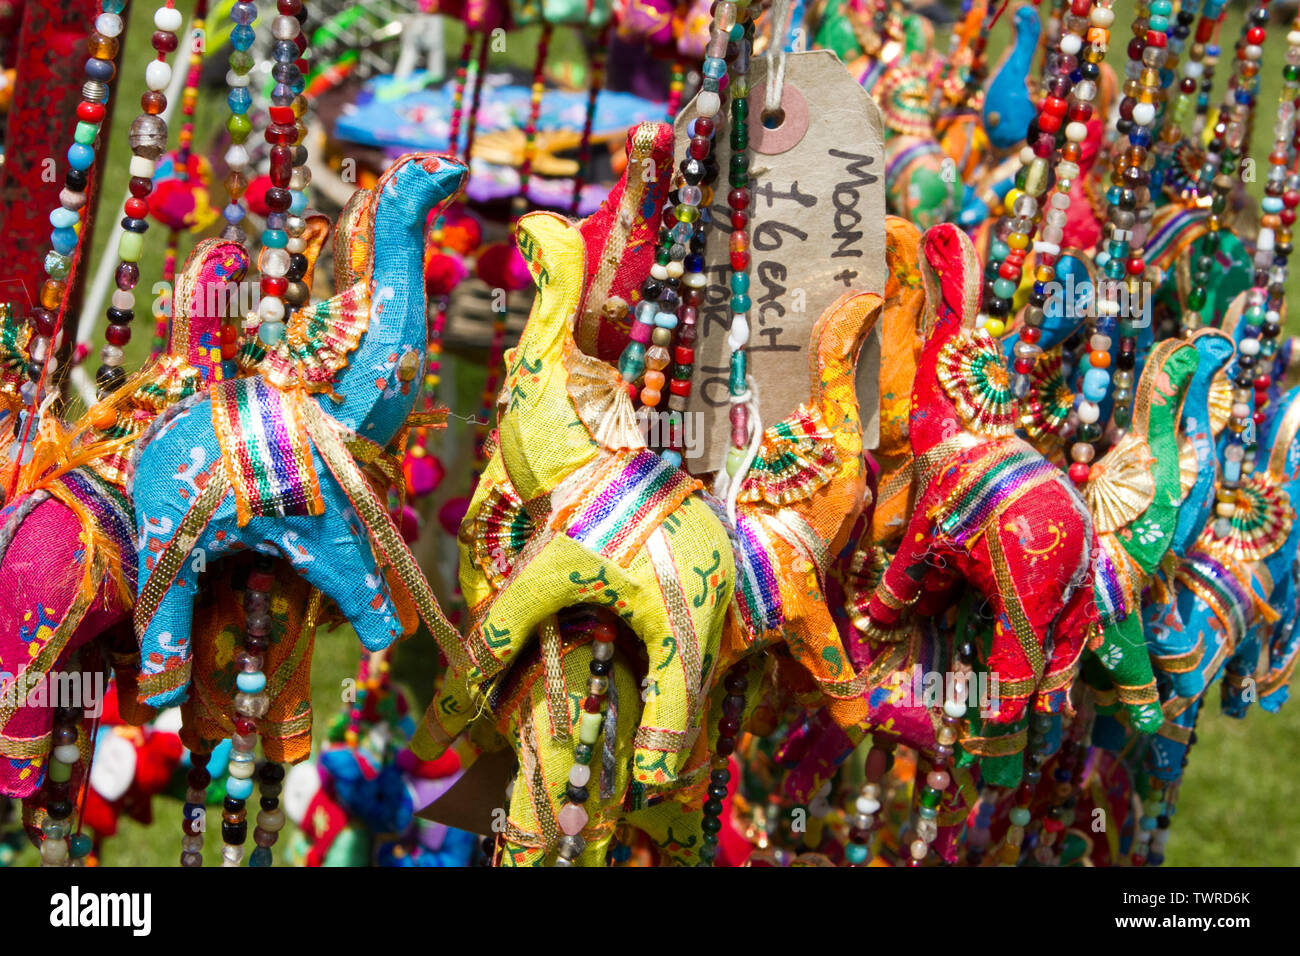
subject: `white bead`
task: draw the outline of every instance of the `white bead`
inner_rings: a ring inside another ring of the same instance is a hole
[[[306,241],[300,237],[293,237],[288,240],[286,244],[286,250],[291,253],[303,253],[306,248]]]
[[[1184,65],[1184,75],[1189,78],[1194,79],[1200,79],[1203,74],[1203,66],[1202,62],[1190,61]]]
[[[668,273],[667,269],[663,264],[655,263],[651,268],[650,272],[652,277],[660,281],[664,281],[668,279]]]
[[[1078,405],[1077,412],[1079,421],[1089,425],[1097,422],[1099,418],[1100,412],[1098,405],[1089,401],[1083,401]]]
[[[684,273],[684,266],[682,262],[677,260],[671,260],[666,267],[668,277],[673,280],[680,279]]]
[[[285,275],[290,264],[288,253],[282,249],[271,248],[264,250],[261,259],[262,272],[264,276],[280,277]]]
[[[232,145],[225,154],[225,161],[228,167],[233,170],[242,170],[248,167],[249,163],[249,156],[244,146],[240,145]]]
[[[1035,240],[1033,247],[1035,253],[1042,253],[1054,256],[1060,255],[1061,248],[1058,243],[1041,240]]]
[[[1133,122],[1141,126],[1150,126],[1154,120],[1156,111],[1154,104],[1140,102],[1134,105],[1132,114]]]
[[[54,865],[61,865],[67,860],[69,851],[66,840],[53,838],[42,841],[40,850],[43,863]]]
[[[121,310],[128,310],[133,309],[135,302],[134,292],[127,290],[115,289],[111,298],[111,303],[113,307]]]
[[[721,107],[721,103],[719,95],[715,92],[707,91],[701,91],[697,96],[695,102],[697,114],[701,116],[710,117],[715,116],[719,111]]]
[[[1100,6],[1094,6],[1090,13],[1090,20],[1093,25],[1104,29],[1109,27],[1114,23],[1115,14],[1112,9]]]
[[[702,272],[688,272],[682,278],[682,283],[688,287],[694,289],[702,289],[707,286],[707,276]]]
[[[859,796],[855,802],[855,808],[858,813],[865,815],[875,814],[882,806],[878,800],[864,796]]]
[[[251,761],[247,762],[230,762],[227,767],[227,772],[229,776],[240,779],[248,779],[252,777],[255,770],[255,764]]]
[[[750,331],[747,317],[742,314],[734,314],[727,340],[730,351],[740,351],[749,340]]]
[[[103,36],[112,38],[120,35],[123,28],[123,23],[121,17],[115,14],[107,13],[103,13],[98,16],[95,21],[95,30]]]
[[[1275,236],[1274,231],[1270,228],[1261,228],[1258,234],[1256,244],[1257,250],[1263,252],[1273,251],[1275,245]]]
[[[157,29],[173,33],[179,30],[183,21],[182,14],[174,8],[168,7],[161,7],[154,13],[154,22]]]
[[[596,660],[606,661],[611,659],[614,653],[614,647],[613,642],[598,641],[593,643],[592,654]]]
[[[570,783],[576,787],[585,787],[590,779],[591,773],[590,766],[575,762],[571,767],[568,778]]]
[[[67,744],[53,748],[53,758],[64,764],[72,765],[76,764],[80,758],[80,751],[76,744]]]
[[[1019,158],[1022,165],[1030,165],[1036,157],[1036,155],[1032,147],[1028,146],[1023,146],[1020,151]]]
[[[233,71],[228,71],[226,75],[226,81],[228,86],[235,87],[246,87],[250,85],[250,77],[248,74],[240,75]]]
[[[1238,349],[1243,355],[1254,356],[1258,354],[1260,350],[1260,342],[1258,338],[1246,337],[1241,340],[1238,344]]]
[[[135,155],[130,160],[128,169],[130,177],[152,178],[156,169],[156,165],[154,161],[141,156]]]
[[[954,699],[945,700],[944,707],[944,711],[947,716],[954,718],[960,718],[964,716],[968,707],[964,700]]]
[[[1087,126],[1083,122],[1074,121],[1067,124],[1065,130],[1067,139],[1073,142],[1082,142],[1087,138],[1088,132]]]
[[[150,62],[146,68],[146,84],[151,91],[164,91],[171,82],[172,72],[170,65],[160,60],[155,60]]]
[[[269,296],[261,299],[258,308],[259,317],[264,321],[281,322],[285,314],[285,306],[279,298],[273,296]]]
[[[1061,38],[1060,45],[1061,52],[1072,56],[1077,54],[1082,49],[1082,38],[1075,34],[1066,32]]]

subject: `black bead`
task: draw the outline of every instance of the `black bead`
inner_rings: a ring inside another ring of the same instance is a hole
[[[589,790],[585,787],[579,787],[569,784],[566,788],[566,797],[569,802],[580,805],[585,804],[589,796]]]
[[[109,307],[106,314],[109,324],[128,325],[133,321],[135,315],[133,310],[125,310]]]
[[[590,673],[595,676],[607,676],[611,670],[611,661],[592,659],[589,664]]]

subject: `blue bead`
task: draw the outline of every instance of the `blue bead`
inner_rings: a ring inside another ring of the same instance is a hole
[[[306,193],[302,191],[292,191],[289,212],[295,215],[300,215],[306,210],[308,202]]]
[[[84,69],[88,79],[109,82],[115,74],[115,67],[112,61],[91,58],[86,61]]]
[[[733,313],[747,313],[751,306],[750,296],[743,294],[732,295],[730,302],[730,307]]]
[[[243,207],[235,203],[231,203],[223,208],[223,215],[227,222],[232,224],[236,224],[240,222],[245,218],[246,212]]]
[[[84,144],[74,143],[69,148],[67,156],[70,165],[75,169],[83,171],[88,169],[94,164],[95,154],[92,148]]]
[[[287,233],[282,230],[274,229],[265,229],[262,234],[262,243],[264,247],[275,248],[284,248],[287,244],[288,238]]]
[[[245,800],[252,795],[253,789],[253,784],[251,779],[228,777],[226,781],[226,793],[229,797],[241,800]]]
[[[720,79],[726,72],[726,64],[724,60],[716,57],[706,57],[704,61],[702,71],[704,76],[716,80]]]
[[[255,40],[256,36],[255,32],[249,25],[241,24],[233,28],[230,34],[230,40],[233,46],[239,50],[245,50],[249,49]]]
[[[273,861],[271,849],[268,847],[256,846],[250,855],[249,862],[249,867],[270,867]]]
[[[260,693],[266,686],[266,677],[264,673],[260,671],[253,672],[240,672],[236,678],[236,685],[239,690],[246,693]]]
[[[57,229],[73,228],[79,221],[79,216],[77,212],[60,206],[50,213],[49,220],[51,226]]]
[[[664,450],[661,454],[661,458],[669,465],[680,468],[682,463],[682,457],[679,451],[673,450]]]
[[[868,850],[865,845],[854,843],[848,843],[844,849],[846,861],[853,863],[861,863],[866,862],[868,854]]]
[[[1142,830],[1149,831],[1155,830],[1157,825],[1157,821],[1154,817],[1148,816],[1143,816],[1140,821],[1140,826]]]
[[[1110,382],[1110,377],[1108,371],[1101,369],[1089,369],[1083,377],[1082,388],[1084,397],[1089,401],[1096,403],[1100,402],[1105,398]]]
[[[252,102],[251,93],[247,87],[233,87],[228,94],[227,101],[229,107],[232,112],[241,115],[246,113],[251,106]]]
[[[77,248],[78,236],[75,230],[69,229],[56,229],[51,232],[51,244],[55,252],[64,255],[69,255]]]
[[[678,318],[674,313],[668,312],[657,312],[655,316],[655,323],[657,327],[668,329],[675,329],[678,323]]]

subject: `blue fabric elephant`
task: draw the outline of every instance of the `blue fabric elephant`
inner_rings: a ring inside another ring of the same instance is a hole
[[[463,188],[465,165],[451,159],[414,153],[395,162],[372,191],[358,192],[344,212],[335,240],[335,262],[358,281],[329,300],[299,311],[288,321],[285,338],[269,350],[258,375],[220,383],[160,416],[137,444],[133,457],[139,579],[135,618],[142,668],[140,700],[155,706],[175,704],[187,697],[191,665],[191,617],[199,572],[224,555],[246,547],[284,558],[315,588],[332,598],[369,650],[385,648],[404,632],[382,565],[390,567],[451,659],[458,660],[459,642],[359,462],[384,468],[384,451],[411,414],[421,380],[427,342],[425,293],[422,279],[423,233],[429,213],[446,205]]]

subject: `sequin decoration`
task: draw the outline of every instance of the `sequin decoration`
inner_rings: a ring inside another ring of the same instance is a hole
[[[474,518],[473,531],[473,546],[475,563],[494,587],[500,587],[512,571],[515,560],[535,531],[535,526],[514,489],[507,485],[496,485],[491,489]]]
[[[1009,385],[1009,376],[993,337],[986,331],[974,329],[953,337],[941,349],[937,370],[940,384],[954,404],[968,430],[984,437],[1009,437],[1015,433],[1016,407]]]
[[[832,434],[823,421],[820,412],[801,405],[794,414],[766,429],[757,455],[737,497],[738,502],[765,502],[780,507],[792,502],[805,499],[832,479],[839,464],[840,457]]]
[[[1030,392],[1022,407],[1019,423],[1034,445],[1041,450],[1056,450],[1063,442],[1062,431],[1074,402],[1074,394],[1064,377],[1060,352],[1054,352],[1041,355],[1030,374]]]
[[[1230,520],[1228,534],[1218,539],[1210,527],[1201,535],[1200,547],[1226,563],[1231,560],[1260,561],[1272,555],[1282,546],[1289,534],[1295,518],[1295,511],[1285,490],[1279,486],[1267,471],[1260,471],[1251,475],[1237,490],[1235,510]]]

